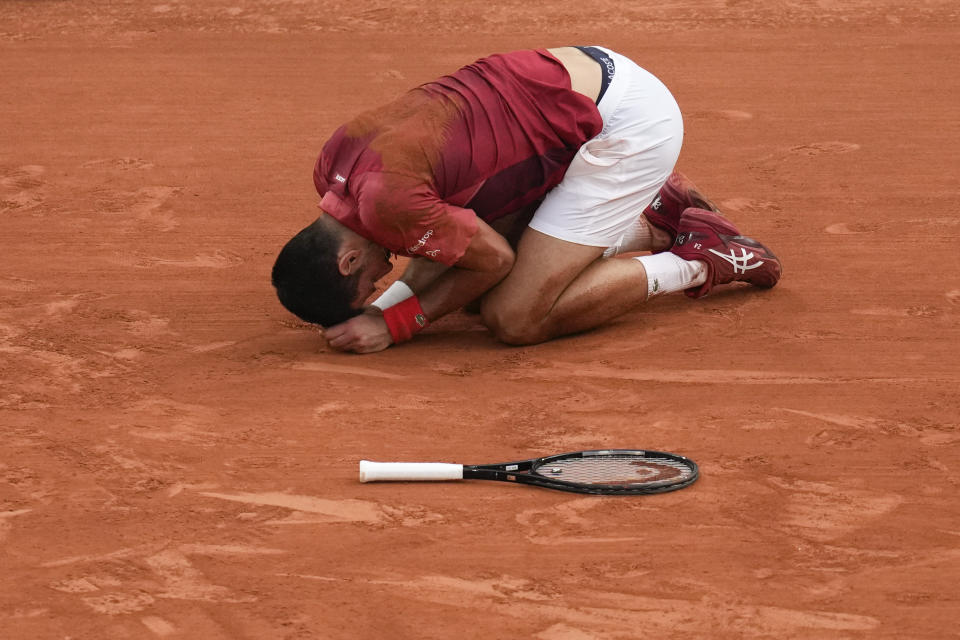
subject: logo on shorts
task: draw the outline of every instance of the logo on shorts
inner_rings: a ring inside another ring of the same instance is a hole
[[[658,211],[662,205],[661,195],[660,197],[659,193],[655,198],[650,205],[650,208],[654,211]]]
[[[433,235],[434,231],[431,229],[426,232],[420,239],[418,242],[408,248],[408,253],[416,253],[420,249],[426,245],[428,239]]]
[[[346,178],[340,174],[338,173],[336,174],[335,175],[335,180],[341,183],[346,183]]]
[[[599,58],[606,69],[607,76],[609,81],[613,79],[615,74],[615,64],[611,58],[605,57]]]

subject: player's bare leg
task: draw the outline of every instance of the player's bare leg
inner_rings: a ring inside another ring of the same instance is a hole
[[[505,280],[484,297],[484,321],[503,341],[515,344],[537,343],[558,336],[590,329],[629,310],[656,295],[682,290],[706,292],[713,285],[714,270],[709,259],[697,260],[694,254],[668,251],[674,244],[682,223],[683,212],[689,209],[701,211],[697,220],[708,227],[715,224],[719,232],[729,235],[739,233],[725,221],[715,205],[682,173],[673,171],[657,195],[613,246],[605,249],[566,242],[528,228],[521,239],[514,268]],[[613,258],[620,254],[646,251],[655,254],[631,260]],[[743,274],[735,279],[748,279]]]
[[[510,344],[533,344],[555,337],[593,328],[639,305],[648,299],[647,273],[643,264],[635,259],[602,258],[605,248],[580,245],[558,239],[528,228],[520,241],[514,266],[508,277],[483,298],[482,313],[484,321],[499,339]]]
[[[681,291],[692,297],[704,296],[716,285],[740,281],[764,288],[776,286],[782,272],[780,261],[766,246],[741,234],[731,222],[714,211],[691,207],[684,211],[676,225],[676,240],[670,251],[632,258],[602,258],[603,248],[570,243],[528,228],[521,239],[513,269],[504,280],[484,297],[482,312],[485,323],[501,340],[510,344],[531,344],[592,328],[627,311],[654,296]]]

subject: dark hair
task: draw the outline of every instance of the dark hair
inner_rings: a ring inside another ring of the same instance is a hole
[[[321,217],[302,230],[285,245],[278,256],[272,270],[272,283],[283,306],[303,320],[327,327],[338,324],[358,314],[363,310],[351,308],[351,303],[356,295],[358,275],[344,276],[339,272],[337,256],[341,241],[341,235],[327,225]]]

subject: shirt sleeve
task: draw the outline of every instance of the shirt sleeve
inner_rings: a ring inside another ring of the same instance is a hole
[[[359,185],[354,185],[358,195],[359,216],[365,228],[369,230],[373,241],[400,255],[424,257],[451,267],[462,257],[479,226],[477,216],[472,210],[459,207],[441,200],[428,184],[415,177],[386,172],[372,172],[364,175]]]

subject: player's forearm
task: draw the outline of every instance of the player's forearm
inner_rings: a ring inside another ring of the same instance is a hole
[[[450,268],[447,265],[424,258],[412,258],[400,278],[416,295],[422,293],[431,285],[435,282],[437,278]]]
[[[515,261],[515,253],[506,239],[482,220],[477,221],[478,226],[467,249],[455,265],[441,274],[425,289],[419,293],[420,303],[424,313],[431,322],[445,315],[462,307],[482,295],[505,278],[510,271]]]
[[[454,267],[445,271],[419,294],[420,303],[426,316],[432,322],[449,313],[459,309],[482,295],[501,281],[509,272],[513,264],[514,255],[511,250],[509,255],[504,255],[502,260],[491,266],[490,270],[480,271]]]
[[[394,283],[367,311],[363,316],[349,320],[346,324],[365,321],[379,316],[380,321],[373,320],[374,324],[386,328],[385,332],[373,331],[376,341],[350,342],[350,335],[330,342],[331,346],[358,344],[357,353],[382,349],[391,343],[399,343],[411,339],[414,335],[434,321],[481,295],[506,277],[512,267],[515,257],[508,245],[504,251],[497,250],[497,255],[488,255],[481,260],[468,260],[470,267],[450,267],[436,278],[418,295],[413,295],[409,287],[399,281]],[[396,299],[390,304],[390,298]]]
[[[505,278],[510,271],[515,260],[515,254],[506,239],[484,222],[478,219],[477,228],[466,250],[454,266],[448,268],[438,275],[421,290],[415,291],[416,295],[409,296],[410,290],[404,291],[395,304],[383,307],[383,321],[394,343],[406,341],[434,321],[476,299]],[[424,267],[428,271],[433,274],[432,268]]]

